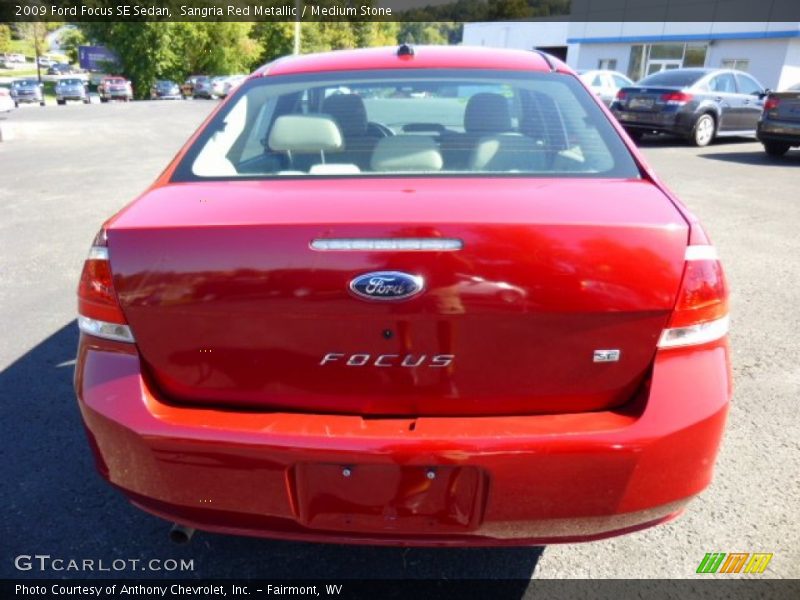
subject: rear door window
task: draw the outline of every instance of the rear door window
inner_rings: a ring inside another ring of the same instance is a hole
[[[732,74],[730,73],[723,73],[713,77],[709,83],[709,87],[712,92],[723,93],[737,93],[736,83]]]

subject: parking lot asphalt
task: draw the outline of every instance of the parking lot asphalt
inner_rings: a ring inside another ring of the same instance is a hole
[[[502,578],[691,578],[706,552],[769,552],[775,554],[763,577],[800,578],[800,480],[797,476],[800,451],[800,421],[798,417],[800,301],[800,151],[794,150],[781,160],[769,159],[753,140],[724,141],[700,150],[675,139],[644,140],[643,152],[665,181],[703,221],[723,258],[732,292],[732,337],[736,393],[713,485],[675,522],[646,531],[595,543],[507,549],[404,549],[305,544],[198,533],[190,546],[178,547],[167,541],[168,524],[133,508],[95,474],[71,387],[76,342],[75,289],[87,249],[102,221],[145,189],[216,103],[203,100],[57,107],[24,107],[0,118],[0,127],[13,126],[15,139],[0,144],[0,313],[3,319],[0,340],[0,452],[3,463],[0,577],[88,577],[93,573],[16,571],[13,558],[23,554],[82,559],[193,559],[195,570],[183,573],[125,571],[93,574],[138,577],[403,578],[497,577]]]

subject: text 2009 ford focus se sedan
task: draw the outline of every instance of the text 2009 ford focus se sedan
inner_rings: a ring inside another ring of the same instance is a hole
[[[656,177],[613,118],[572,71],[556,60],[534,52],[403,46],[285,58],[262,67],[216,110],[148,191],[104,224],[92,246],[79,285],[80,341],[75,387],[99,472],[140,508],[187,527],[219,532],[322,541],[424,545],[533,544],[587,540],[629,532],[668,521],[709,484],[731,395],[726,284],[716,253],[698,222]]]

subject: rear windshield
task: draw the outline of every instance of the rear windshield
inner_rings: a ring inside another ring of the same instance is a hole
[[[343,72],[257,78],[247,81],[200,135],[175,172],[174,181],[217,179],[285,177],[474,174],[552,176],[639,177],[637,166],[605,114],[574,76],[564,74],[499,71],[396,70],[373,72]]]
[[[668,70],[653,74],[644,78],[636,84],[640,86],[656,86],[679,87],[684,87],[691,86],[705,75],[706,73],[702,71],[670,71]]]

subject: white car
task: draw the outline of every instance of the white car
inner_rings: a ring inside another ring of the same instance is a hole
[[[0,112],[9,112],[15,108],[15,103],[13,99],[10,94],[10,90],[5,87],[0,87]]]
[[[225,97],[237,88],[247,77],[247,75],[231,75],[225,79],[222,90],[222,96]]]
[[[606,70],[579,70],[578,73],[580,77],[593,92],[608,106],[613,102],[619,89],[630,86],[634,83],[631,79],[619,72]]]

